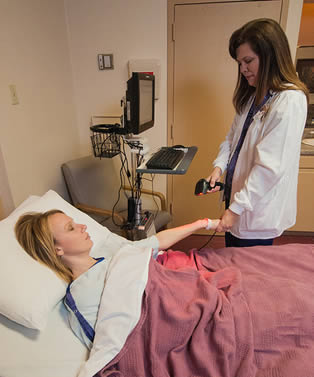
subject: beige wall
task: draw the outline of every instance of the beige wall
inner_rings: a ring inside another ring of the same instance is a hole
[[[0,43],[1,47],[0,94],[0,140],[10,189],[14,204],[17,205],[31,194],[41,195],[49,189],[53,189],[66,197],[66,191],[60,170],[60,166],[63,161],[76,157],[79,153],[78,135],[76,125],[72,90],[71,71],[63,0],[12,0],[0,2]],[[12,105],[9,88],[11,84],[16,85],[19,104]],[[9,200],[5,197],[2,201]]]
[[[2,153],[1,146],[0,144],[0,220],[6,217],[14,208],[14,206],[9,186],[7,174],[5,164]]]
[[[128,60],[133,59],[159,59],[161,64],[161,75],[160,98],[155,102],[156,110],[155,128],[146,131],[144,135],[152,149],[156,148],[167,143],[166,133],[167,129],[166,105],[167,101],[166,85],[167,49],[166,35],[167,31],[167,0],[94,0],[90,1],[82,0],[65,0],[68,18],[72,67],[76,108],[82,155],[90,152],[89,128],[91,115],[110,115],[121,114],[120,100],[125,95],[126,83],[128,76]],[[98,71],[97,58],[98,53],[112,53],[114,57],[114,70]],[[165,192],[165,176],[160,175],[155,177],[154,189]]]

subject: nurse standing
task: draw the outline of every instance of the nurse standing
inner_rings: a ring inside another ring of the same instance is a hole
[[[233,33],[229,42],[229,53],[238,64],[238,79],[233,98],[236,114],[230,130],[225,140],[220,146],[219,153],[213,164],[215,168],[207,178],[212,188],[225,172],[225,188],[224,192],[225,208],[217,232],[225,232],[226,246],[242,246],[271,245],[274,238],[280,236],[284,230],[294,225],[296,217],[297,186],[301,141],[306,119],[308,90],[298,77],[293,64],[287,38],[279,24],[272,19],[258,19],[249,22]],[[219,188],[214,188],[209,192],[215,192]]]

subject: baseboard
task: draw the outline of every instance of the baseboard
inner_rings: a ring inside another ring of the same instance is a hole
[[[295,231],[286,231],[281,235],[284,236],[299,236],[314,237],[314,232]]]

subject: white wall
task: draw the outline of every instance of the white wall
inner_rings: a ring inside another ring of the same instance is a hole
[[[60,169],[61,163],[69,159],[77,157],[79,153],[79,147],[72,93],[71,71],[64,6],[63,0],[2,0],[0,4],[0,44],[1,48],[0,93],[0,142],[9,185],[15,206],[31,194],[42,194],[49,189],[54,189],[66,198],[66,191]],[[19,104],[12,106],[9,88],[10,83],[16,85]],[[6,201],[8,197],[1,200]]]
[[[154,128],[146,131],[144,135],[148,140],[150,147],[154,149],[167,143],[166,88],[167,56],[167,41],[166,37],[167,29],[167,0],[90,0],[65,0],[69,29],[69,35],[76,109],[81,147],[81,154],[86,155],[92,152],[89,137],[90,133],[89,128],[91,115],[110,115],[121,114],[120,100],[125,94],[129,59],[160,59],[161,65],[161,78],[160,97],[156,102],[156,118]],[[98,53],[112,53],[114,57],[114,70],[98,71],[97,58]],[[156,176],[154,186],[155,190],[166,192],[165,176]]]

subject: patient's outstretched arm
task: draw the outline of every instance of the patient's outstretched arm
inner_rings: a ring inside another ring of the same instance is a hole
[[[206,218],[204,219],[200,219],[192,223],[181,226],[174,228],[164,230],[156,234],[156,236],[159,242],[159,250],[164,250],[170,247],[177,242],[187,237],[192,234],[198,230],[203,229],[211,229],[215,230],[217,227],[220,221],[219,219],[214,220],[210,220]]]

